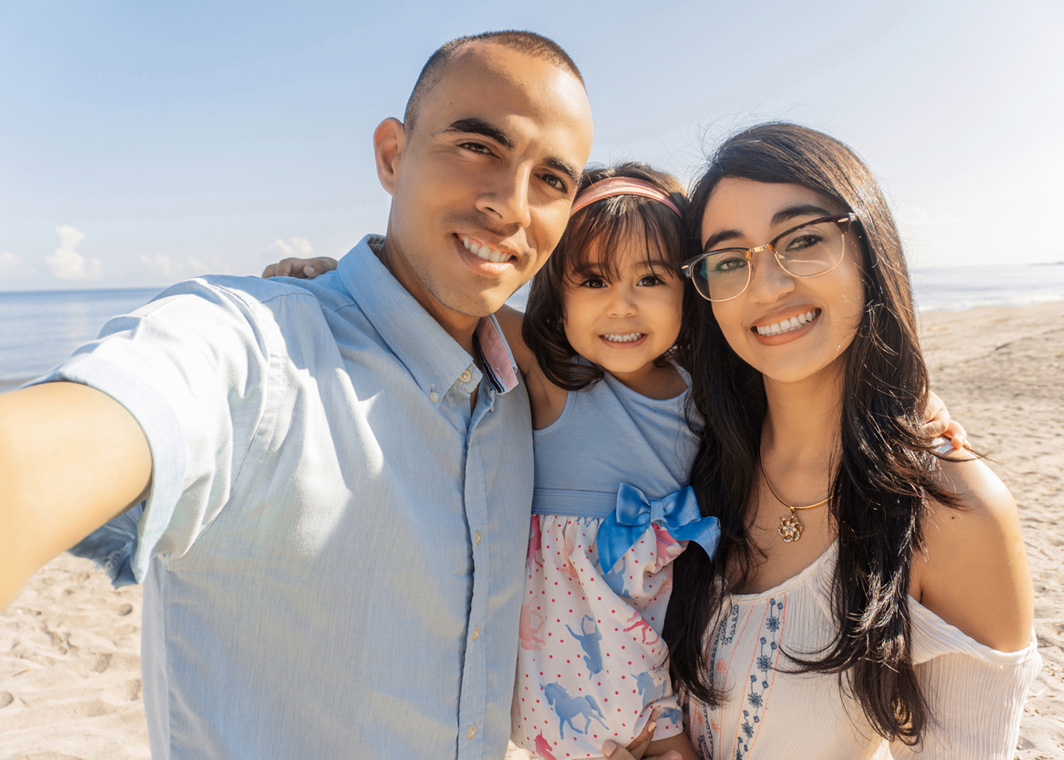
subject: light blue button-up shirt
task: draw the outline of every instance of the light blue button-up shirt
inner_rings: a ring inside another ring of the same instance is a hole
[[[144,692],[154,758],[501,758],[508,736],[533,469],[528,400],[494,319],[483,321],[477,335],[490,372],[483,372],[381,265],[367,238],[341,260],[337,270],[312,281],[209,277],[176,286],[136,313],[109,321],[103,338],[83,348],[51,377],[92,385],[116,398],[138,418],[153,452],[152,494],[145,504],[91,535],[76,549],[105,563],[116,578],[132,577],[145,584],[143,642]]]

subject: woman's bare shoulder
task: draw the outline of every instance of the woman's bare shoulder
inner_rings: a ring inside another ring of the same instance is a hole
[[[941,484],[958,499],[955,507],[933,502],[929,504],[923,523],[924,548],[913,558],[914,595],[924,606],[980,643],[1001,651],[1018,651],[1029,644],[1033,615],[1033,592],[1029,566],[1020,528],[1018,508],[1009,490],[985,463],[965,452],[960,452],[941,462]]]

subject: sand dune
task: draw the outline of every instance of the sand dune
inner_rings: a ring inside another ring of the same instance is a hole
[[[953,415],[967,427],[975,445],[993,458],[993,465],[1012,490],[1020,508],[1035,584],[1035,627],[1045,665],[1028,698],[1017,758],[1032,760],[1064,756],[1064,487],[1064,302],[1017,308],[988,308],[924,316],[921,329],[935,388],[946,400]],[[17,599],[0,614],[0,759],[63,760],[135,760],[149,757],[139,669],[140,588],[112,589],[103,574],[94,570],[89,562],[63,555],[41,570]]]

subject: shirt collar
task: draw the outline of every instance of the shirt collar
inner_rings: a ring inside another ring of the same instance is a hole
[[[376,254],[385,239],[381,235],[367,235],[338,262],[337,273],[347,290],[375,329],[412,374],[418,384],[430,397],[441,398],[472,363],[471,357],[388,271]],[[494,317],[481,319],[477,332],[483,356],[504,393],[518,385],[512,354]]]

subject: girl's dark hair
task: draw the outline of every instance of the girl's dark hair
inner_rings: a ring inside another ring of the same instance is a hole
[[[829,509],[838,531],[838,560],[832,584],[831,605],[838,632],[835,640],[809,660],[787,653],[799,672],[838,673],[841,687],[856,699],[874,730],[888,739],[916,744],[928,720],[927,705],[912,664],[908,595],[912,557],[921,540],[921,518],[926,498],[955,503],[931,478],[936,460],[921,429],[928,384],[927,370],[919,349],[911,289],[897,230],[880,188],[863,162],[845,144],[819,132],[789,123],[768,123],[738,133],[719,147],[690,196],[688,222],[690,256],[699,253],[703,211],[717,184],[727,177],[800,185],[823,194],[857,217],[865,298],[864,312],[846,357],[839,438],[839,463],[831,484]],[[766,401],[761,375],[731,351],[707,301],[701,299],[693,312],[692,402],[705,427],[691,477],[704,514],[718,516],[723,534],[712,562],[703,552],[687,551],[675,562],[674,590],[665,625],[674,679],[679,688],[709,704],[720,704],[725,695],[705,665],[707,636],[718,619],[730,588],[742,588],[763,558],[747,533],[758,482],[758,461]]]
[[[576,361],[576,354],[563,331],[565,292],[594,264],[596,273],[608,280],[616,278],[618,261],[607,255],[604,261],[592,262],[592,252],[615,252],[621,245],[641,235],[647,261],[665,260],[673,266],[672,276],[680,277],[679,268],[686,251],[686,234],[683,219],[660,201],[632,195],[617,195],[595,202],[574,214],[548,262],[532,281],[522,333],[547,378],[559,387],[573,391],[585,388],[602,378],[602,368]],[[611,177],[632,177],[650,182],[663,190],[683,214],[687,205],[684,189],[676,178],[642,163],[628,162],[612,166],[587,169],[581,179],[580,192],[592,184]],[[688,316],[696,298],[685,288],[680,333],[672,357],[688,369],[691,322]]]

